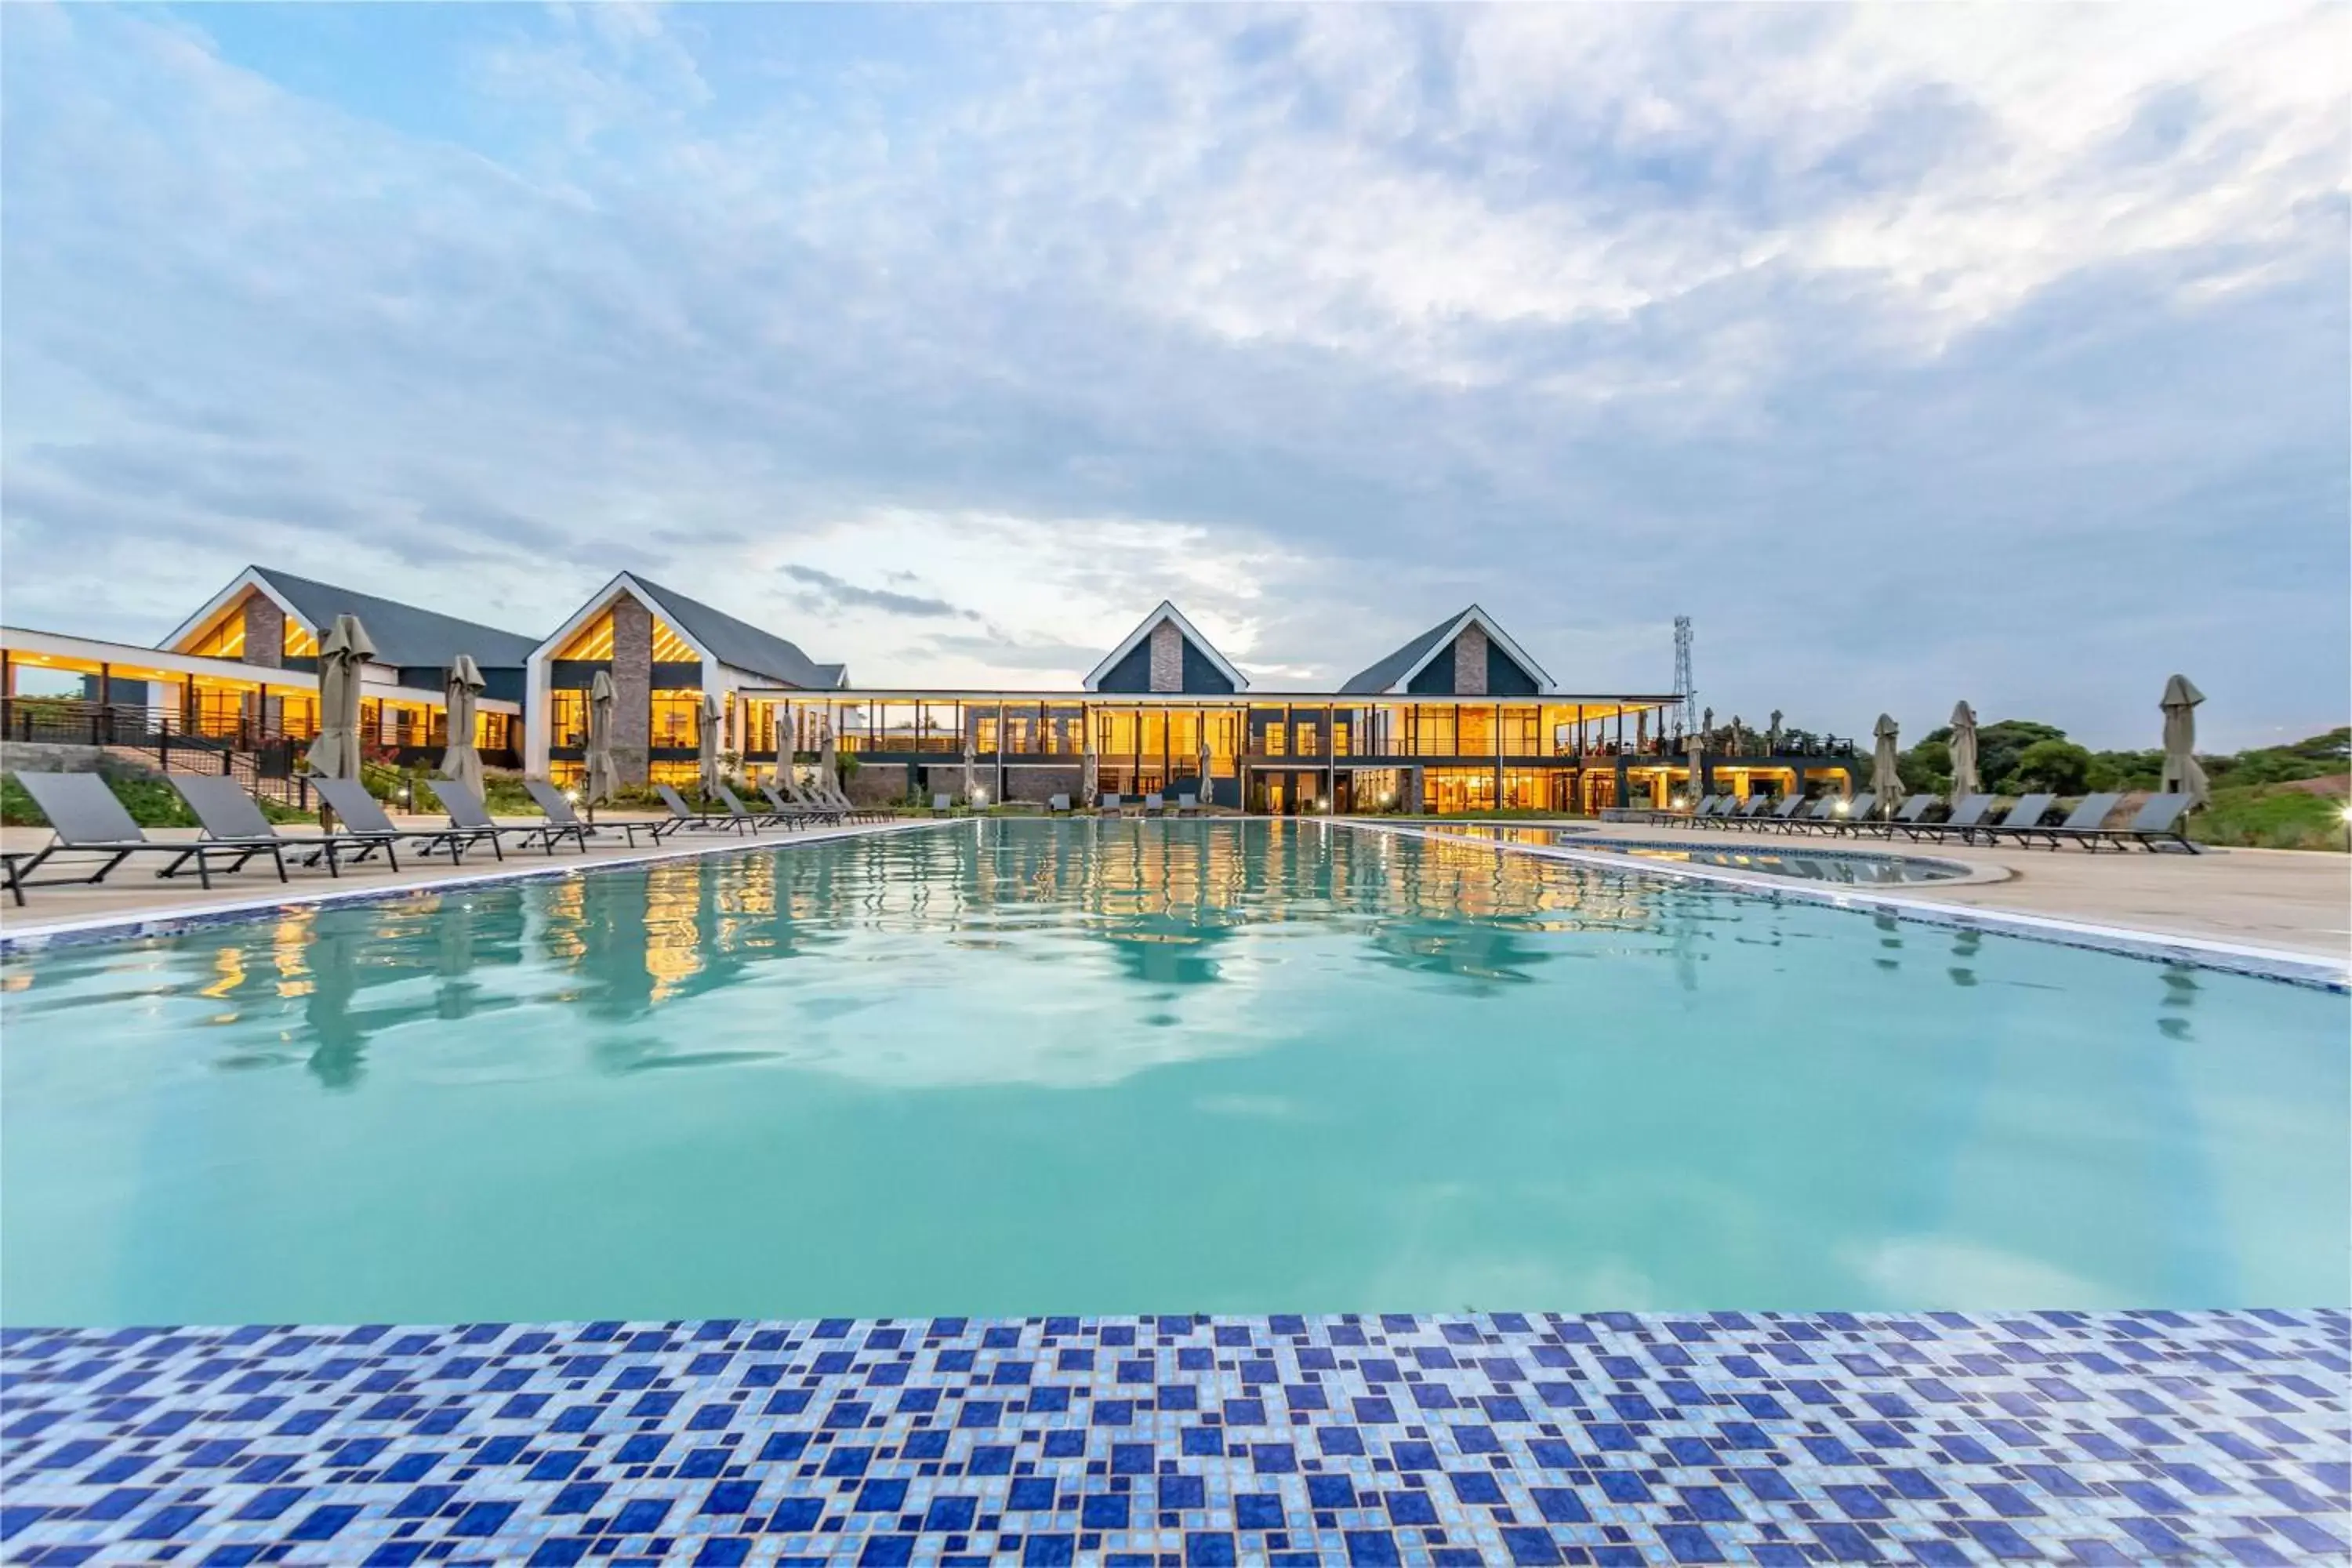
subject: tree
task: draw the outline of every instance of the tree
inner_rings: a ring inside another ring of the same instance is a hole
[[[2063,739],[2048,738],[2035,741],[2018,754],[2016,762],[2003,786],[2005,793],[2015,794],[2039,789],[2064,795],[2084,792],[2095,762],[2088,749]]]
[[[2025,750],[2042,741],[2064,741],[2066,732],[2054,726],[2030,721],[2006,720],[1979,727],[1979,775],[1989,783],[2006,780],[2017,766]]]
[[[1899,773],[1906,788],[1916,793],[1942,794],[1950,787],[1952,762],[1948,740],[1931,738],[1921,742],[1898,755]]]

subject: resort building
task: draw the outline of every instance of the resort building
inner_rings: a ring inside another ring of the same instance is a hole
[[[833,689],[846,684],[845,668],[812,661],[796,645],[643,577],[623,572],[529,653],[529,748],[532,773],[569,784],[583,773],[589,694],[598,672],[608,674],[615,689],[614,751],[621,784],[689,783],[697,776],[705,696],[717,700],[723,732],[719,750],[738,762],[775,760],[791,693]],[[799,735],[787,750],[814,748],[814,739]]]
[[[244,570],[153,647],[11,626],[0,628],[0,699],[7,702],[10,738],[130,744],[159,736],[256,754],[268,771],[283,770],[316,733],[318,646],[341,614],[359,616],[375,651],[362,667],[362,734],[394,762],[432,761],[446,743],[444,683],[448,667],[460,654],[473,658],[485,678],[475,742],[488,765],[521,767],[524,665],[534,644],[530,637],[270,568]]]
[[[391,762],[433,762],[446,742],[443,684],[451,661],[470,655],[487,680],[476,742],[486,763],[569,784],[582,776],[590,695],[599,673],[614,683],[615,763],[624,786],[695,780],[706,721],[728,772],[819,766],[828,746],[853,795],[1039,802],[1097,791],[1198,795],[1205,803],[1252,813],[1523,810],[1587,813],[1619,805],[1669,802],[1706,791],[1851,791],[1859,763],[1851,743],[1713,726],[1695,779],[1675,694],[1567,689],[1482,606],[1467,605],[1326,690],[1261,691],[1173,602],[1160,603],[1071,689],[856,688],[843,665],[813,658],[793,641],[633,573],[620,573],[541,639],[277,571],[254,566],[209,598],[154,648],[11,627],[0,629],[0,697],[10,738],[206,746],[253,753],[240,774],[285,778],[315,732],[317,647],[341,614],[359,616],[376,651],[363,672],[364,733]]]

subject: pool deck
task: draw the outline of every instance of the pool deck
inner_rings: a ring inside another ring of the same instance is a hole
[[[1926,902],[2046,916],[2153,932],[2249,944],[2316,955],[2352,964],[2352,855],[2248,848],[2207,848],[2202,854],[2088,852],[2074,848],[1985,847],[1789,835],[1738,829],[1675,829],[1613,823],[1591,825],[1593,840],[1670,841],[1719,848],[1747,846],[1766,852],[1815,850],[1906,855],[2007,871],[2005,880],[1957,885],[1909,884],[1875,889]]]
[[[2352,1444],[2346,1412],[2352,1322],[2342,1310],[2255,1311],[1062,1318],[9,1331],[0,1341],[10,1400],[0,1435],[0,1550],[10,1563],[1433,1563],[2342,1562],[2352,1549]]]
[[[523,876],[567,875],[602,867],[659,863],[762,847],[804,845],[943,826],[940,818],[908,818],[873,823],[772,828],[756,835],[688,828],[632,847],[616,835],[583,851],[568,845],[550,853],[508,846],[502,860],[479,848],[468,850],[460,864],[427,859],[404,848],[397,873],[377,859],[344,868],[341,876],[292,863],[291,855],[317,830],[297,824],[283,829],[289,853],[287,884],[259,861],[234,875],[215,874],[215,887],[207,892],[192,873],[166,881],[155,876],[152,857],[136,857],[96,886],[67,885],[29,887],[22,909],[0,899],[0,939],[19,940],[38,934],[116,927],[130,922],[215,917],[319,900],[425,892]],[[35,851],[50,841],[47,828],[0,828],[0,850]],[[194,829],[149,829],[149,837],[163,842],[194,842]],[[425,832],[446,824],[423,817],[394,816],[399,826]],[[607,815],[606,824],[657,821],[655,816]],[[42,876],[70,872],[71,861],[63,858],[38,872]],[[538,826],[541,819],[505,819],[503,826]]]

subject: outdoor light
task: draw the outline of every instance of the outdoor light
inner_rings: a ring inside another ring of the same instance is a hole
[[[578,789],[566,789],[564,797],[568,804],[575,805],[579,804],[580,796]]]
[[[1841,816],[1847,814],[1850,803],[1843,798],[1835,803],[1833,809],[1834,814]]]
[[[1685,808],[1687,805],[1687,800],[1685,796],[1677,794],[1672,799],[1671,805],[1673,809],[1680,810]]]

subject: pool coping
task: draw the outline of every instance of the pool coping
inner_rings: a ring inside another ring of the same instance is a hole
[[[722,855],[879,837],[908,830],[962,825],[975,818],[929,818],[796,829],[784,837],[737,837],[590,860],[549,858],[524,863],[504,862],[478,874],[344,887],[331,881],[318,889],[171,911],[121,912],[0,929],[0,956],[71,944],[166,936],[216,924],[237,922],[292,910],[387,902],[513,882],[577,876]]]
[[[2325,958],[2258,946],[2023,912],[1948,905],[1874,891],[1842,889],[1766,875],[1658,861],[1642,861],[1597,850],[1471,837],[1433,829],[1350,817],[1319,819],[1336,826],[1431,842],[1489,846],[1499,853],[1513,853],[1632,875],[1703,882],[1774,898],[1786,898],[1948,929],[1984,931],[2158,962],[2183,964],[2352,994],[2352,965]]]

